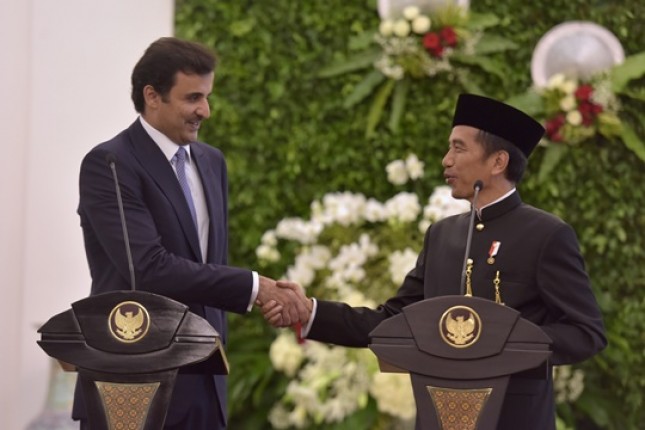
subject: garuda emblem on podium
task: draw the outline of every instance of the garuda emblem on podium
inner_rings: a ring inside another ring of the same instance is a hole
[[[466,306],[454,306],[444,312],[439,322],[439,329],[442,339],[448,344],[456,348],[467,348],[476,342],[479,338],[481,331],[481,321],[479,315],[472,309]]]
[[[147,333],[150,325],[150,319],[147,310],[139,303],[131,301],[121,303],[114,307],[110,314],[108,322],[111,334],[119,341],[127,343],[132,343],[140,341]]]

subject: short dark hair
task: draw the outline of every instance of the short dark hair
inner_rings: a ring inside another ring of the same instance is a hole
[[[507,140],[498,136],[482,130],[478,130],[476,139],[480,144],[481,142],[486,158],[498,151],[506,151],[509,155],[509,161],[505,173],[505,177],[510,181],[516,184],[520,182],[524,174],[527,163],[527,158],[523,152],[518,147]]]
[[[164,37],[157,40],[150,45],[135,66],[131,75],[132,90],[131,97],[137,112],[144,113],[145,103],[143,92],[145,86],[150,85],[164,98],[169,92],[175,82],[177,72],[192,74],[205,75],[214,71],[217,61],[215,54],[203,45],[193,42],[181,40],[173,37]]]

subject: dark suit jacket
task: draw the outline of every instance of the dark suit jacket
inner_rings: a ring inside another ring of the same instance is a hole
[[[500,272],[502,300],[509,306],[521,312],[522,317],[540,326],[553,341],[551,363],[557,365],[575,363],[590,357],[605,347],[606,341],[601,315],[589,283],[575,233],[571,227],[553,215],[522,203],[517,191],[504,200],[484,209],[474,225],[470,257],[474,262],[472,281],[474,295],[494,300],[494,280],[496,271]],[[469,213],[443,219],[432,225],[426,233],[423,250],[418,259],[416,267],[409,273],[395,296],[377,309],[353,308],[341,303],[320,301],[308,338],[348,346],[368,346],[369,332],[385,319],[400,312],[404,306],[431,297],[460,294],[460,283],[469,219]],[[555,429],[554,404],[551,379],[545,380],[525,379],[519,376],[511,378],[497,429],[549,430]],[[492,265],[486,261],[493,241],[502,242]]]
[[[138,121],[112,139],[97,146],[88,153],[81,164],[79,213],[92,280],[91,294],[130,289],[130,278],[112,174],[105,157],[111,152],[117,159],[116,164],[133,257],[137,289],[164,295],[189,305],[191,311],[207,319],[226,341],[225,310],[244,314],[250,301],[252,290],[252,276],[251,271],[227,266],[227,175],[224,157],[220,151],[202,143],[191,143],[191,153],[202,181],[210,219],[207,262],[203,264],[196,230],[186,201],[172,167],[161,151]],[[223,376],[214,377],[218,404],[207,404],[206,384],[193,384],[191,377],[179,374],[166,421],[167,426],[188,417],[195,422],[204,422],[204,429],[224,427],[225,417],[213,425],[212,416],[226,417],[226,382]],[[74,419],[84,418],[85,412],[78,389],[73,412]]]

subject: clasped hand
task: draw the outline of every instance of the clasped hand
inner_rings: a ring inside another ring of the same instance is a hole
[[[256,304],[261,307],[265,320],[275,327],[287,327],[297,323],[306,324],[310,317],[313,306],[312,300],[306,297],[301,286],[296,283],[288,281],[275,281],[260,275],[260,284]]]

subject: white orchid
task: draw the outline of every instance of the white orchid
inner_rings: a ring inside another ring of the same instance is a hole
[[[425,163],[421,162],[415,154],[411,154],[405,159],[405,164],[408,175],[410,179],[415,180],[423,177],[424,171],[424,167]]]
[[[386,165],[387,177],[389,182],[395,185],[402,185],[406,183],[409,178],[407,168],[405,162],[402,160],[394,160]]]

